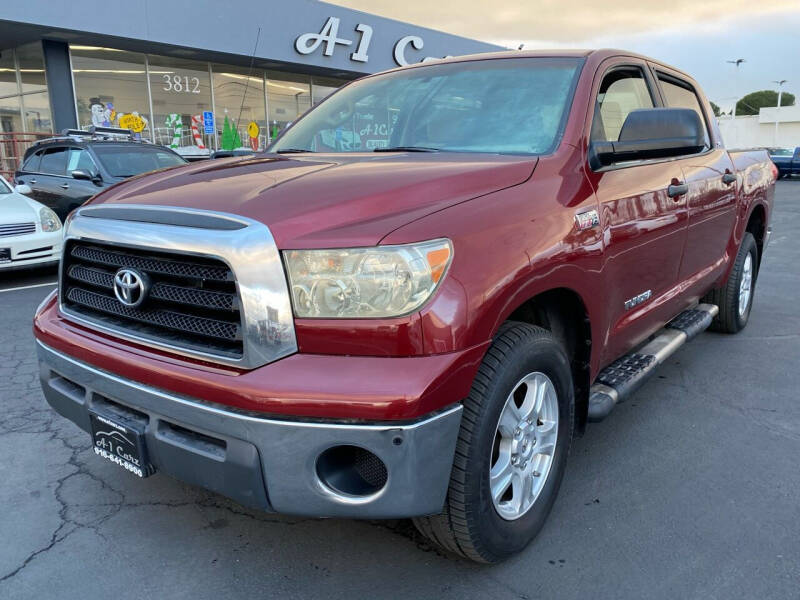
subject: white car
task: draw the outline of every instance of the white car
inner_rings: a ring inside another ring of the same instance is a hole
[[[0,272],[7,270],[58,263],[62,249],[63,231],[61,222],[56,214],[50,209],[20,193],[28,191],[27,186],[17,186],[16,191],[0,176]]]

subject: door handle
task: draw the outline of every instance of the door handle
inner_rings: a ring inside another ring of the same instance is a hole
[[[688,192],[688,184],[682,183],[670,184],[667,191],[669,197],[674,198],[684,195]]]
[[[35,179],[30,179],[30,184],[32,185],[36,184],[37,180]]]
[[[722,177],[722,182],[726,185],[730,185],[735,182],[736,182],[737,179],[735,174],[729,173],[725,173]]]
[[[68,189],[69,188],[69,184],[67,183],[62,183],[60,187],[64,189]]]

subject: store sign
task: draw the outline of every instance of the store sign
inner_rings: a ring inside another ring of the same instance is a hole
[[[355,27],[356,39],[349,39],[345,37],[339,37],[340,18],[330,16],[318,33],[306,33],[299,36],[295,41],[294,47],[297,52],[303,55],[310,55],[321,49],[324,56],[333,56],[338,46],[353,47],[355,51],[350,54],[350,60],[356,62],[367,63],[369,59],[368,53],[373,34],[373,28],[369,25],[360,23]],[[410,64],[407,54],[409,46],[418,51],[423,49],[424,41],[420,36],[410,35],[399,38],[393,47],[393,57],[396,64],[403,66]],[[425,57],[420,62],[436,59],[438,57]]]

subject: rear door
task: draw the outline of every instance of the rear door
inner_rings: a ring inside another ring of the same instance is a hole
[[[603,279],[606,283],[604,291],[608,328],[602,361],[606,363],[627,351],[661,326],[675,314],[673,294],[685,242],[687,213],[685,195],[669,196],[670,185],[681,184],[682,172],[679,162],[672,160],[626,161],[594,169],[587,164],[587,175],[594,185],[600,208],[600,225],[603,230],[604,256]],[[590,141],[617,141],[625,119],[632,110],[660,106],[660,101],[651,72],[645,62],[630,57],[606,60],[595,79],[593,112],[590,116]]]
[[[39,170],[41,160],[44,150],[38,150],[27,158],[22,165],[19,170],[15,175],[15,184],[26,184],[31,188],[32,192],[31,197],[39,201],[37,189]]]
[[[705,126],[706,148],[699,153],[681,158],[680,163],[684,180],[688,187],[686,202],[688,213],[688,223],[686,243],[678,277],[680,281],[698,285],[715,279],[724,266],[725,252],[736,221],[736,183],[735,170],[731,159],[719,140],[713,142],[707,114],[701,106],[698,94],[692,83],[681,77],[656,66],[656,75],[664,102],[669,107],[692,109],[697,112]]]
[[[69,187],[69,181],[66,176],[66,172],[68,153],[68,147],[64,146],[47,147],[42,157],[36,183],[33,187],[35,199],[54,210],[62,221],[68,213],[68,200],[65,195]]]

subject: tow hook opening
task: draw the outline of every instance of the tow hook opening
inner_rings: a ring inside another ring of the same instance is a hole
[[[322,483],[335,492],[349,496],[360,497],[370,496],[380,491],[386,485],[388,478],[388,472],[385,463],[375,454],[361,447],[350,445],[339,445],[329,448],[321,453],[317,459],[316,466],[317,475]]]

